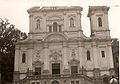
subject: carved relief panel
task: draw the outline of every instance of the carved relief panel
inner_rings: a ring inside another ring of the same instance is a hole
[[[57,61],[55,62],[60,61],[62,60],[62,54],[61,50],[50,50],[51,54],[50,55],[50,60],[53,61]]]

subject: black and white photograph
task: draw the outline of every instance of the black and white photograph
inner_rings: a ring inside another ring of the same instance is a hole
[[[119,48],[120,26],[120,0],[0,0],[0,84],[119,84]]]

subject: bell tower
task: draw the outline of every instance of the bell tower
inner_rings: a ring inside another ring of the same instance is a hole
[[[104,6],[91,6],[89,7],[88,16],[90,20],[91,33],[91,37],[98,38],[110,38],[110,33],[108,21],[108,11],[110,7]]]

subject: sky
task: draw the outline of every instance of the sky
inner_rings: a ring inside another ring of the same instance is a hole
[[[23,33],[24,32],[28,33],[29,31],[29,16],[27,12],[28,9],[35,6],[79,6],[83,7],[82,16],[82,20],[81,18],[82,24],[82,29],[84,34],[89,37],[90,35],[90,25],[89,18],[87,16],[89,6],[109,6],[110,8],[109,12],[108,13],[109,25],[110,33],[112,38],[119,38],[120,36],[120,0],[0,0],[0,18],[4,19],[6,18],[8,19],[10,23],[14,24],[16,28],[20,29]]]

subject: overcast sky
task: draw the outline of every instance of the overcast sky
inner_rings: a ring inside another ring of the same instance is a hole
[[[119,38],[120,36],[120,0],[0,0],[0,18],[4,19],[6,18],[8,19],[10,23],[14,24],[16,27],[17,28],[24,32],[28,33],[29,31],[29,19],[28,14],[26,10],[34,6],[79,6],[83,7],[82,16],[82,27],[83,31],[86,36],[90,36],[90,24],[88,16],[87,18],[88,8],[90,6],[110,6],[110,9],[108,15],[109,13],[109,29],[111,30],[111,34],[112,38]]]

